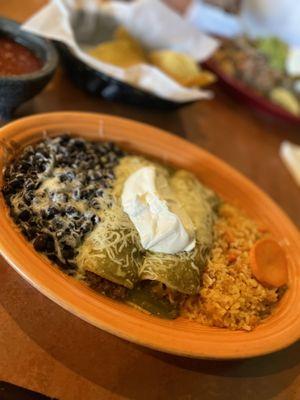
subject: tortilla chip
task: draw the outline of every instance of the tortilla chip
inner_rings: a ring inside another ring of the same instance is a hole
[[[147,61],[146,57],[143,50],[139,44],[126,39],[120,39],[102,43],[97,46],[89,51],[90,55],[104,62],[125,68],[141,63],[146,63]]]
[[[127,31],[125,27],[121,26],[119,26],[115,31],[113,35],[113,38],[116,40],[126,40],[134,43],[140,46],[140,43]]]
[[[182,83],[184,86],[191,87],[195,86],[202,87],[209,85],[215,82],[216,82],[216,76],[212,73],[208,71],[200,71],[198,74],[198,75],[188,79]]]
[[[211,83],[215,81],[215,77],[211,72],[202,71],[195,60],[191,57],[185,54],[176,52],[169,50],[160,50],[158,51],[150,52],[149,56],[151,63],[181,84],[188,87],[197,86],[204,86]]]
[[[119,26],[114,33],[113,40],[102,43],[89,51],[90,55],[104,62],[124,68],[130,67],[142,63],[150,63],[160,69],[179,83],[184,86],[189,87],[202,87],[213,83],[216,79],[215,75],[207,71],[202,71],[195,60],[191,57],[185,54],[176,52],[171,50],[161,50],[152,52],[147,54],[141,45],[123,26]]]

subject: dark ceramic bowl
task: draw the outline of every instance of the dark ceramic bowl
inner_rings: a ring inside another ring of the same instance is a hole
[[[94,95],[113,101],[117,101],[140,106],[159,109],[172,110],[191,103],[192,102],[181,103],[175,102],[161,98],[144,90],[134,87],[111,77],[90,67],[76,57],[68,48],[68,47],[56,41],[56,46],[61,56],[62,63],[67,71],[68,75],[77,86],[86,91]]]
[[[25,31],[21,30],[20,25],[14,21],[4,18],[0,18],[0,36],[8,37],[32,51],[38,58],[42,60],[43,64],[42,68],[35,72],[29,74],[10,76],[0,76],[0,119],[5,120],[9,120],[17,107],[34,96],[42,90],[52,77],[58,63],[58,58],[57,53],[53,45],[48,41]]]

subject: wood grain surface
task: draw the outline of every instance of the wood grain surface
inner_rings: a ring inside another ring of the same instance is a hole
[[[0,263],[0,380],[5,380],[62,400],[137,399],[169,399],[192,400],[197,399],[244,400],[298,400],[300,396],[300,342],[285,350],[266,357],[234,362],[218,362],[194,360],[167,355],[138,347],[111,336],[83,322],[47,299],[18,276],[5,262]],[[149,123],[183,136],[220,157],[249,177],[272,197],[300,227],[300,191],[278,157],[278,149],[282,140],[286,139],[300,144],[300,127],[290,127],[255,113],[216,88],[214,101],[197,103],[175,112],[162,112],[140,109],[122,104],[110,103],[91,97],[74,87],[62,71],[58,71],[55,78],[42,93],[19,109],[15,117],[55,110],[77,110],[102,112],[126,117]],[[43,4],[43,0],[0,0],[0,15],[23,21]]]

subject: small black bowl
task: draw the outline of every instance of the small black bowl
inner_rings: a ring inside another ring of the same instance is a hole
[[[20,25],[14,21],[0,17],[0,36],[9,38],[29,49],[43,62],[42,68],[33,73],[20,75],[8,76],[0,76],[0,120],[10,120],[14,111],[19,105],[33,97],[42,90],[52,77],[58,63],[58,55],[53,45],[48,41],[25,31],[21,30]]]
[[[56,42],[56,46],[60,54],[62,62],[68,73],[68,75],[78,87],[92,94],[106,99],[112,101],[117,101],[134,105],[165,110],[172,110],[189,104],[192,102],[179,103],[164,99],[141,89],[135,87],[111,77],[90,67],[75,56],[66,45]]]

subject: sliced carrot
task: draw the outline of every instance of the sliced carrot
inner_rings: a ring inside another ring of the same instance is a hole
[[[287,265],[287,261],[285,253],[281,246],[273,239],[269,238],[265,238],[255,243],[250,252],[250,261],[252,272],[254,276],[258,281],[264,285],[274,287],[279,287],[287,283],[288,277]]]

